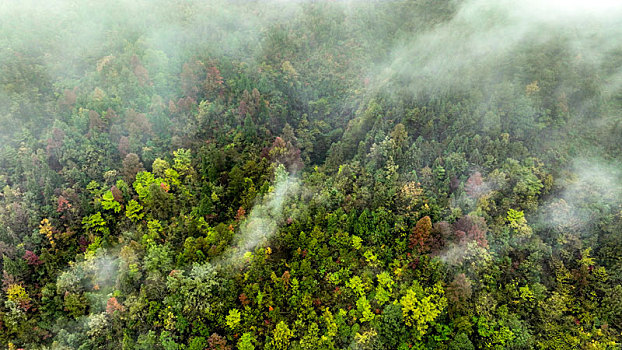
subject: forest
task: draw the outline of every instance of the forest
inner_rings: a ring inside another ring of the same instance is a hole
[[[8,0],[0,2],[0,347],[7,349],[156,349],[161,350],[344,349],[622,349],[622,2],[609,0],[392,0],[388,1],[188,0]]]

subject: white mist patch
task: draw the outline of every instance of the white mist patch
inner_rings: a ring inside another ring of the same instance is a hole
[[[409,37],[394,48],[388,61],[383,65],[378,65],[370,75],[375,78],[371,85],[378,91],[390,89],[393,83],[399,91],[406,84],[415,96],[422,94],[434,95],[456,88],[469,89],[475,86],[482,88],[487,93],[493,95],[500,80],[514,79],[503,74],[511,68],[511,62],[518,49],[526,45],[541,44],[562,38],[573,54],[579,59],[599,64],[603,63],[603,55],[618,48],[622,34],[622,1],[564,1],[560,0],[546,1],[472,0],[464,3],[451,20],[413,38]]]
[[[459,266],[464,264],[473,268],[478,268],[486,266],[492,262],[492,256],[490,250],[482,247],[477,244],[477,242],[472,241],[468,242],[464,242],[452,243],[441,252],[435,256],[449,266]]]
[[[555,16],[559,18],[569,17],[604,16],[610,16],[622,10],[622,3],[618,0],[594,0],[590,1],[582,0],[550,0],[544,1],[530,0],[519,3],[518,7],[528,7],[542,14],[542,18],[551,18],[551,16]]]
[[[246,252],[251,252],[255,247],[266,244],[271,237],[275,234],[279,226],[284,220],[284,206],[287,200],[296,194],[300,188],[300,183],[298,178],[288,173],[283,166],[279,166],[276,171],[275,176],[275,180],[271,191],[262,198],[259,203],[254,206],[246,219],[242,224],[236,238],[238,243],[233,250],[226,258],[227,262],[240,262]]]
[[[260,47],[263,28],[271,24],[285,23],[301,11],[302,4],[291,1],[235,1],[219,0],[197,1],[143,0],[110,0],[106,1],[86,0],[81,1],[67,0],[56,0],[45,2],[34,0],[2,0],[0,6],[0,64],[4,60],[12,60],[12,56],[4,53],[40,52],[48,72],[54,77],[67,77],[74,79],[82,75],[84,70],[94,68],[98,60],[116,51],[111,45],[112,40],[127,40],[140,47],[165,56],[172,61],[149,72],[153,75],[177,69],[178,61],[186,58],[187,51],[208,48],[213,51],[218,50],[236,57],[252,57]],[[128,33],[133,33],[130,38],[121,38]]]
[[[622,204],[622,173],[616,164],[596,160],[578,159],[574,163],[570,174],[559,181],[558,185],[563,188],[562,193],[544,206],[539,214],[540,223],[546,227],[562,230],[580,230],[591,223],[595,224],[598,217],[604,209],[609,209],[613,206]]]
[[[72,292],[96,292],[102,288],[110,287],[114,285],[118,272],[118,258],[107,255],[104,250],[98,250],[97,253],[88,253],[84,260],[70,264],[70,268],[61,274],[57,279],[57,288],[59,293]]]

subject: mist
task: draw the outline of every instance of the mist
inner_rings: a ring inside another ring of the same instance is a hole
[[[559,232],[570,230],[585,234],[589,232],[588,225],[592,225],[609,210],[614,210],[622,204],[622,188],[621,184],[622,178],[622,172],[617,162],[594,159],[575,159],[568,171],[570,172],[567,177],[560,178],[558,185],[560,192],[552,198],[539,211],[538,221],[540,225]]]
[[[277,231],[286,221],[285,213],[291,212],[286,206],[287,203],[292,201],[300,190],[300,179],[294,174],[289,174],[283,166],[278,166],[275,171],[275,178],[270,190],[265,196],[257,201],[241,224],[239,230],[236,234],[234,240],[234,247],[230,252],[226,252],[222,262],[217,262],[216,264],[232,265],[236,266],[244,263],[246,258],[258,247],[266,246]]]
[[[372,73],[376,91],[385,90],[393,91],[405,83],[414,96],[435,96],[452,91],[479,90],[485,95],[480,98],[485,102],[495,95],[495,89],[504,81],[525,80],[511,64],[524,53],[524,48],[542,46],[553,42],[558,43],[568,50],[567,55],[596,66],[607,63],[608,55],[619,49],[619,39],[622,35],[622,5],[614,1],[585,2],[581,1],[522,1],[518,2],[475,0],[461,2],[454,16],[446,23],[441,24],[412,38],[405,38],[391,50],[388,60]],[[619,77],[614,76],[609,79],[609,94],[619,83]],[[563,91],[563,85],[556,88]]]
[[[70,268],[59,275],[56,281],[57,293],[63,296],[65,300],[71,300],[81,295],[89,302],[89,314],[72,319],[63,317],[55,320],[54,329],[58,334],[54,339],[53,347],[75,346],[76,342],[84,341],[84,334],[90,335],[99,332],[109,326],[106,316],[106,312],[110,313],[115,311],[110,305],[120,308],[124,307],[113,298],[115,285],[120,274],[119,265],[120,261],[117,255],[102,249],[85,253],[82,260],[71,264]]]
[[[619,235],[622,224],[622,5],[621,1],[451,0],[362,1],[92,0],[22,1],[0,2],[0,345],[9,348],[246,349],[364,349],[587,348],[599,345],[615,347],[622,343],[622,245]]]

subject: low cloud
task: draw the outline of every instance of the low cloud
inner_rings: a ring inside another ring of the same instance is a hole
[[[564,230],[581,231],[589,225],[598,223],[598,217],[603,214],[603,210],[609,210],[614,206],[622,204],[622,172],[617,164],[611,162],[594,159],[576,159],[568,173],[561,177],[556,185],[561,189],[560,193],[546,203],[539,212],[539,224],[545,227],[562,231]]]
[[[230,252],[225,254],[223,262],[226,264],[242,262],[245,254],[252,251],[258,246],[265,245],[269,240],[277,231],[279,227],[285,220],[284,213],[288,210],[285,206],[288,200],[294,197],[300,191],[300,180],[294,175],[288,173],[283,166],[279,166],[276,170],[274,183],[272,191],[268,193],[255,205],[241,225],[238,233],[235,238],[237,241],[234,248]]]
[[[374,77],[372,87],[378,91],[402,91],[406,85],[414,96],[434,96],[451,91],[468,91],[477,87],[486,94],[495,95],[498,83],[516,79],[512,62],[519,55],[522,48],[547,43],[553,40],[564,45],[578,59],[597,64],[605,64],[608,54],[619,48],[619,39],[622,34],[622,2],[602,0],[593,2],[552,0],[547,1],[472,0],[463,2],[455,14],[449,21],[419,35],[407,38],[394,47],[389,58],[384,64],[378,65],[370,75]]]

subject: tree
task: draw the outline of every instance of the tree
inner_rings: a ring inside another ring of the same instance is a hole
[[[444,291],[439,284],[424,290],[416,281],[412,287],[407,290],[405,295],[400,299],[400,303],[405,324],[416,331],[415,336],[416,340],[421,340],[426,333],[430,325],[441,313],[447,305],[447,301],[444,295]]]
[[[469,197],[473,198],[477,198],[485,193],[487,189],[483,181],[482,176],[480,172],[474,172],[467,180],[465,184],[465,191]]]
[[[506,221],[508,221],[509,225],[514,231],[518,237],[530,237],[532,234],[532,229],[529,227],[522,211],[515,210],[510,208],[507,213]]]
[[[31,300],[30,297],[22,285],[16,284],[10,284],[6,290],[7,300],[13,302],[23,310],[27,312],[30,307]]]
[[[267,349],[281,350],[288,349],[290,343],[290,339],[293,337],[293,333],[284,321],[280,321],[276,326],[272,334],[271,341],[267,345]]]
[[[231,347],[227,345],[227,339],[221,336],[216,333],[213,333],[208,339],[208,345],[207,349],[210,350],[231,350]]]
[[[125,157],[122,162],[122,174],[124,178],[127,183],[133,183],[136,176],[139,172],[144,171],[143,165],[140,160],[137,154],[133,153],[128,153]]]
[[[464,273],[460,273],[456,274],[452,282],[448,285],[447,290],[447,297],[450,302],[450,308],[457,310],[464,310],[465,304],[472,295],[472,282],[468,279]]]
[[[205,68],[203,63],[197,60],[196,60],[185,63],[183,66],[181,75],[182,91],[185,96],[195,99],[197,98],[200,91],[201,85],[202,76],[204,76],[204,70]]]
[[[449,349],[452,350],[474,350],[475,348],[474,346],[467,335],[463,333],[460,333],[453,339],[449,345]]]
[[[167,287],[169,291],[169,295],[165,298],[165,303],[182,309],[185,314],[192,316],[202,316],[211,311],[213,300],[217,292],[217,288],[220,284],[216,271],[212,265],[208,263],[194,263],[187,276],[180,271],[172,271],[167,278]]]
[[[271,147],[267,151],[267,155],[269,159],[273,162],[277,164],[283,164],[287,169],[291,171],[295,171],[299,170],[302,166],[302,162],[300,156],[300,150],[294,146],[289,142],[284,141],[281,137],[276,137]]]
[[[381,348],[392,349],[397,349],[406,339],[407,331],[403,316],[402,308],[401,304],[392,304],[387,305],[383,310],[378,329],[378,337]]]
[[[229,328],[233,330],[240,324],[241,318],[241,314],[239,310],[235,309],[231,309],[230,311],[229,309],[229,313],[226,318],[226,323]]]
[[[53,232],[53,228],[49,220],[50,219],[44,218],[41,222],[39,229],[40,234],[45,235],[49,242],[52,248],[55,248],[56,244],[53,237],[54,236]]]
[[[106,210],[111,210],[115,213],[119,213],[122,209],[122,208],[121,204],[117,201],[114,195],[112,190],[108,191],[106,191],[102,197],[102,201],[101,201],[103,209]]]
[[[145,268],[147,272],[151,273],[156,272],[165,272],[170,271],[173,267],[173,254],[172,250],[169,245],[162,245],[151,243],[147,249],[147,253],[144,259],[143,263]]]
[[[141,212],[143,208],[144,207],[137,202],[137,201],[132,199],[128,203],[126,207],[126,214],[125,212],[126,217],[133,221],[137,221],[142,219],[144,215],[145,214]]]
[[[409,247],[415,250],[420,253],[424,253],[429,251],[430,235],[432,228],[432,224],[431,220],[429,216],[425,216],[417,222],[415,227],[413,228],[412,233],[409,238]]]
[[[488,243],[486,235],[488,229],[485,218],[472,214],[469,215],[461,217],[454,225],[458,239],[464,243],[474,241],[481,247],[486,248],[488,247]]]
[[[243,333],[239,340],[237,345],[239,350],[254,350],[255,348],[254,344],[258,341],[256,339],[251,333],[245,332],[247,333]]]

